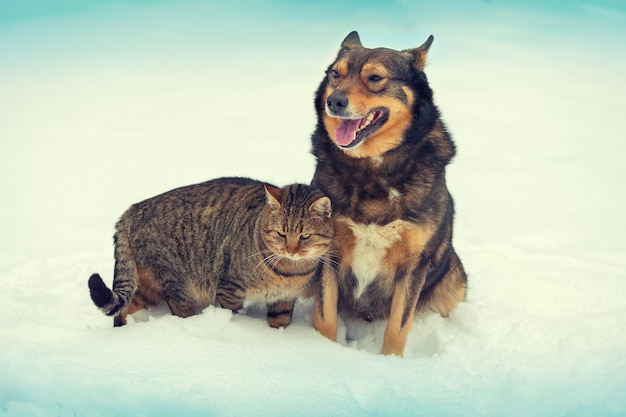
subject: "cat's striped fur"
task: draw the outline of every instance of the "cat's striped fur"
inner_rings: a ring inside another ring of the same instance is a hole
[[[120,326],[126,323],[126,316],[142,309],[166,302],[174,315],[185,317],[195,314],[211,303],[236,311],[242,308],[245,299],[267,303],[267,321],[271,327],[287,326],[290,322],[295,301],[306,289],[315,272],[324,268],[334,233],[330,200],[318,190],[302,184],[294,184],[281,189],[253,180],[242,178],[223,178],[195,185],[179,188],[133,205],[123,215],[116,225],[114,279],[112,292],[97,273],[88,279],[92,300],[106,315],[115,316],[114,325]]]

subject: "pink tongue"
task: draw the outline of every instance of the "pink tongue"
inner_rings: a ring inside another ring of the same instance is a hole
[[[356,132],[359,127],[361,123],[362,119],[340,119],[340,123],[336,130],[335,135],[335,139],[337,143],[341,146],[347,146],[355,140],[356,136]]]

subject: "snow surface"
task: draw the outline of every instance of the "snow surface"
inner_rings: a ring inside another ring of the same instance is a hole
[[[412,0],[381,3],[256,1],[226,5],[187,0],[175,2],[9,2],[0,5],[0,416],[626,416],[626,357],[626,173],[624,132],[626,128],[626,10],[620,2],[461,2],[436,6]],[[439,107],[458,145],[458,155],[446,174],[457,207],[455,245],[470,276],[468,299],[447,320],[429,313],[417,317],[403,358],[379,356],[385,323],[341,322],[339,344],[324,339],[311,327],[311,300],[299,302],[292,326],[278,330],[267,327],[262,306],[249,306],[244,315],[209,306],[202,314],[184,320],[160,311],[135,315],[134,323],[118,329],[91,304],[86,278],[97,270],[111,283],[113,265],[112,234],[115,221],[130,204],[170,189],[222,176],[241,175],[282,184],[310,181],[314,167],[309,138],[314,126],[313,93],[345,34],[357,28],[366,46],[415,47],[434,34],[427,72]]]

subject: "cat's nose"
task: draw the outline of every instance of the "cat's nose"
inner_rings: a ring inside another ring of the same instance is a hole
[[[297,244],[289,244],[289,241],[285,249],[285,250],[288,256],[292,257],[292,258],[298,253],[299,249]]]

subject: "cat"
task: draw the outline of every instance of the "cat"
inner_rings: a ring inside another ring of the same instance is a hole
[[[330,199],[315,188],[299,183],[280,188],[248,178],[221,178],[199,184],[178,188],[131,206],[116,224],[114,256],[115,260],[113,289],[109,289],[97,272],[88,279],[91,299],[106,315],[114,316],[114,327],[125,325],[127,315],[166,302],[173,314],[184,318],[196,314],[211,304],[235,311],[242,309],[245,300],[267,303],[267,323],[274,328],[285,327],[290,323],[296,298],[305,293],[312,277],[329,265],[334,231]]]

